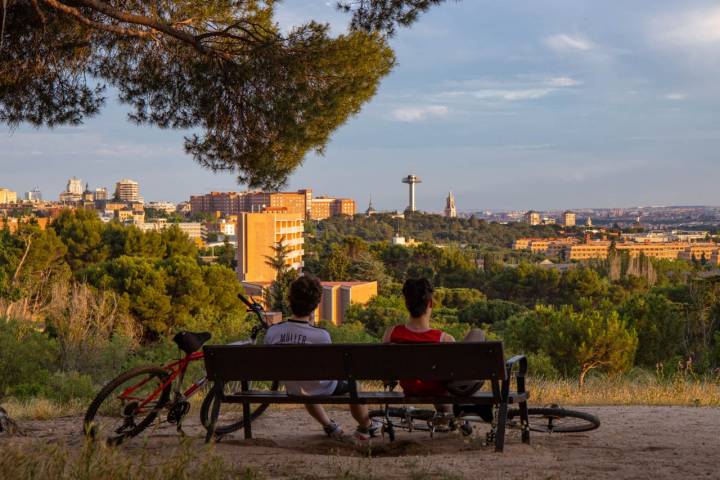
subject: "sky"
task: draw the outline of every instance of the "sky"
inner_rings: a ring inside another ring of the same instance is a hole
[[[363,211],[371,195],[376,209],[403,209],[407,204],[407,188],[399,179],[412,173],[424,180],[417,187],[417,207],[425,211],[442,211],[448,191],[453,190],[459,212],[492,209],[551,209],[648,205],[720,205],[720,37],[720,6],[717,1],[637,0],[633,1],[541,0],[451,0],[422,16],[410,29],[401,29],[391,42],[397,56],[397,67],[383,81],[375,98],[333,134],[324,156],[310,154],[290,179],[288,189],[311,188],[318,194],[354,197]],[[77,176],[95,186],[113,187],[118,178],[136,179],[146,200],[181,201],[214,190],[242,190],[232,174],[215,174],[204,170],[182,151],[182,132],[135,126],[126,120],[128,108],[110,99],[102,114],[75,128],[35,129],[23,126],[12,132],[0,126],[0,186],[22,192],[39,186],[45,198],[55,199],[70,176]],[[334,0],[284,0],[276,18],[285,30],[309,18],[330,22],[334,33],[343,32],[348,18],[334,9]]]

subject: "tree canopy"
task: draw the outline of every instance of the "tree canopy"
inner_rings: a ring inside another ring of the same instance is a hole
[[[397,25],[410,25],[422,11],[445,0],[347,0],[337,5],[351,16],[347,32],[333,37],[327,24],[309,21],[285,33],[274,20],[276,0],[159,0],[151,3],[133,0],[6,0],[3,4],[3,29],[0,39],[0,121],[13,127],[23,122],[38,126],[75,125],[102,110],[108,85],[118,90],[120,100],[131,107],[129,117],[134,123],[189,130],[184,148],[198,163],[215,171],[231,171],[251,187],[279,188],[310,150],[322,151],[331,134],[373,96],[381,80],[396,62],[386,39],[395,32]]]

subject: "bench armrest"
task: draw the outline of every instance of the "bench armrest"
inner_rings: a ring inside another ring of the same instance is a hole
[[[508,372],[508,376],[510,376],[515,366],[515,365],[519,365],[518,370],[516,374],[517,377],[525,377],[527,370],[527,359],[525,355],[516,355],[506,361],[506,367]]]
[[[512,379],[513,370],[515,370],[515,366],[517,366],[516,379],[516,388],[519,393],[525,393],[525,376],[527,372],[527,359],[525,355],[516,355],[506,361],[507,378],[508,383],[510,383]]]

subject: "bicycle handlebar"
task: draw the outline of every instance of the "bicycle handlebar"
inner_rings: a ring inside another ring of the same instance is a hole
[[[251,309],[255,308],[253,304],[241,293],[238,293],[238,298]]]

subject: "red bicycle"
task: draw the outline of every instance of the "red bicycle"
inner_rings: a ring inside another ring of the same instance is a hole
[[[198,350],[211,338],[211,333],[180,332],[172,339],[186,356],[163,366],[142,366],[123,373],[105,385],[91,403],[84,417],[84,432],[92,438],[103,438],[108,444],[117,445],[126,439],[136,436],[153,423],[163,410],[168,411],[165,419],[168,423],[176,424],[178,432],[182,434],[182,421],[190,409],[189,399],[203,389],[208,379],[204,376],[182,391],[182,385],[188,368],[191,362],[195,362],[203,359],[203,352]],[[258,321],[253,327],[249,340],[234,343],[255,343],[259,333],[268,328],[262,305],[239,295],[240,299],[248,306],[248,311],[254,313]],[[241,417],[232,419],[229,423],[216,425],[216,434],[223,435],[241,429],[245,420]],[[212,399],[209,395],[203,403],[201,410],[202,425],[210,424],[206,420]],[[251,421],[262,414],[267,407],[266,404],[257,406],[251,413]],[[270,388],[277,391],[278,383],[273,383]]]

